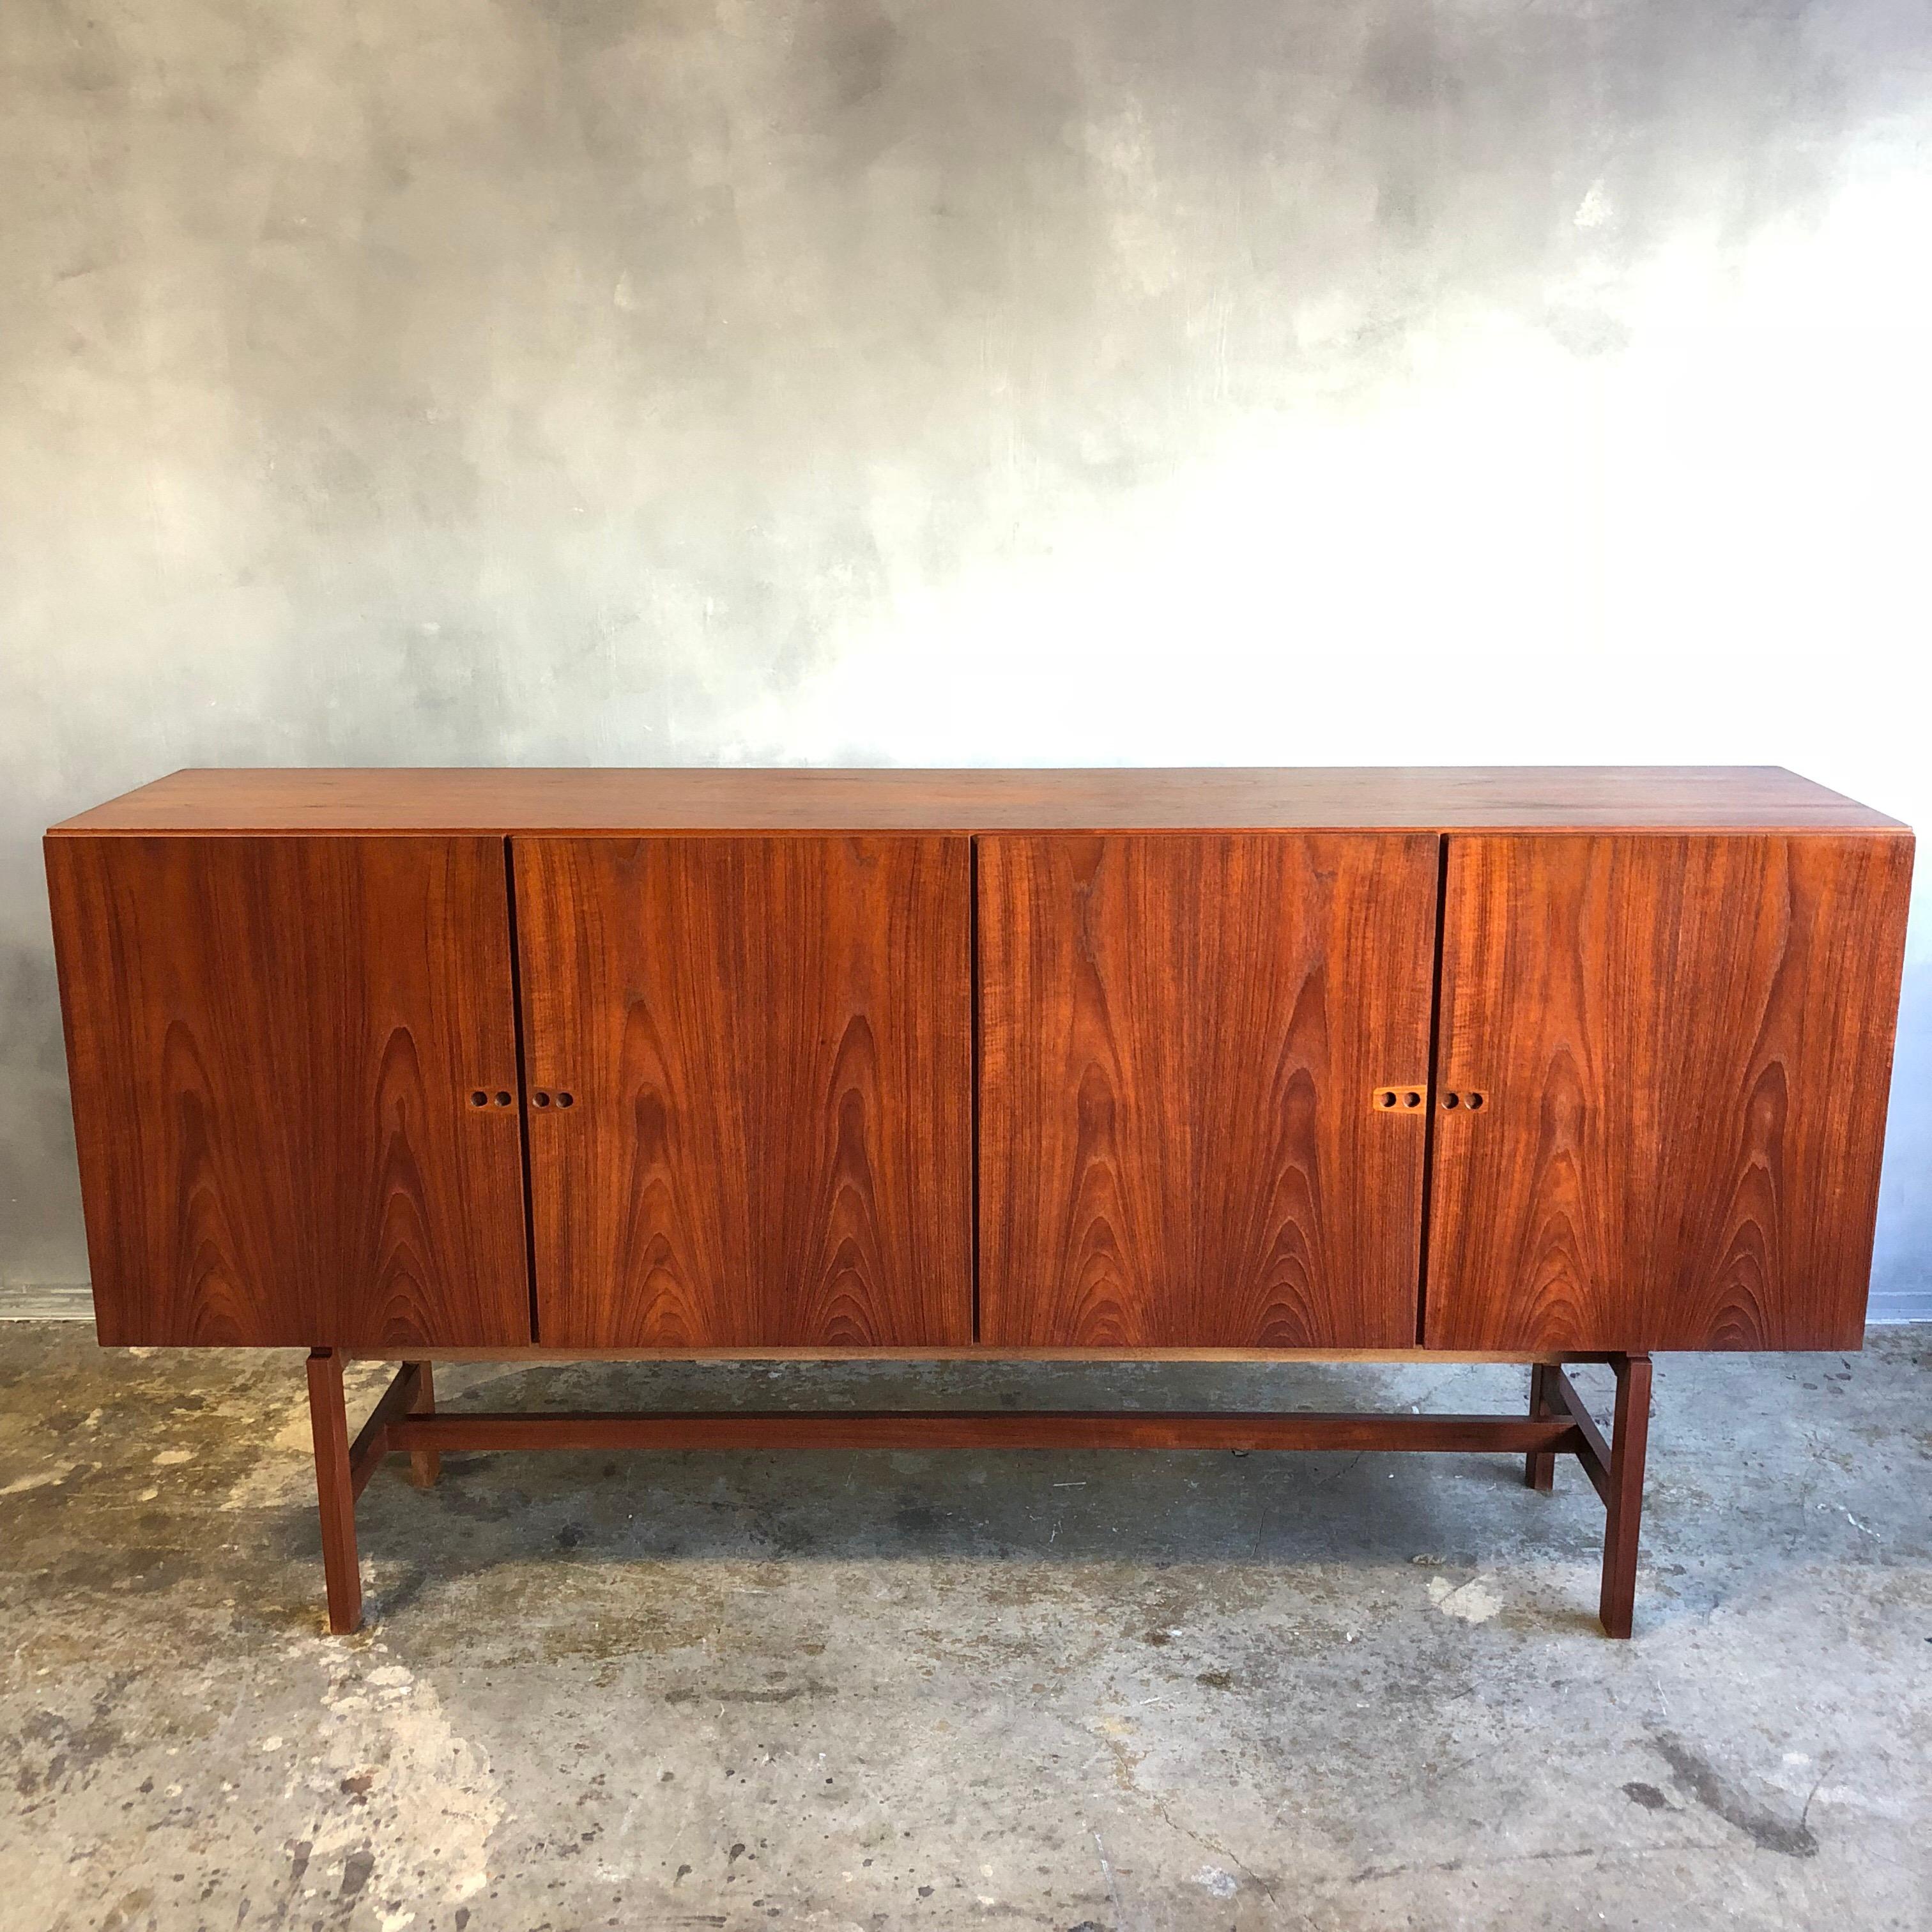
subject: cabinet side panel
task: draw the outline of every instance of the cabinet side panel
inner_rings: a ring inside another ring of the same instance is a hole
[[[982,838],[980,850],[981,1330],[989,1346],[1070,1347],[1396,1347],[1415,1342],[1426,1109],[1371,1106],[1377,1086],[1426,1084],[1438,844],[1432,835],[1264,833]]]
[[[1451,837],[1447,878],[1438,1084],[1486,1094],[1484,1109],[1437,1113],[1426,1340],[1442,1348],[1641,1349],[1856,1348],[1862,1335],[1912,857],[1910,839],[1898,835],[1716,836]]]
[[[514,839],[528,1082],[531,1158],[539,1330],[546,1343],[575,1347],[958,1346],[971,1338],[969,845],[963,838],[692,838]]]
[[[46,845],[98,1334],[106,1344],[380,1347],[517,1344],[530,1340],[518,1112],[494,1100],[516,1085],[503,849],[496,838],[62,838]]]

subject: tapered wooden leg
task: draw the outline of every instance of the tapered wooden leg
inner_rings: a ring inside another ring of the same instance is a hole
[[[362,1600],[354,1512],[355,1495],[344,1397],[343,1358],[336,1350],[312,1349],[308,1363],[309,1394],[315,1452],[322,1550],[330,1630],[338,1635],[352,1633],[362,1626]]]
[[[429,1416],[436,1414],[431,1362],[424,1360],[413,1365],[417,1369],[418,1378],[416,1392],[406,1412],[412,1416]],[[410,1451],[411,1481],[419,1488],[434,1486],[440,1475],[440,1453],[434,1449],[420,1449]]]
[[[1538,1420],[1558,1412],[1551,1400],[1550,1380],[1559,1372],[1540,1363],[1532,1365],[1528,1413],[1531,1420]],[[1526,1485],[1537,1491],[1546,1493],[1552,1490],[1556,1452],[1532,1452],[1526,1456],[1524,1480]]]
[[[1628,1638],[1631,1634],[1652,1382],[1652,1364],[1647,1354],[1618,1358],[1614,1365],[1616,1383],[1610,1466],[1600,1615],[1606,1633],[1613,1638]]]

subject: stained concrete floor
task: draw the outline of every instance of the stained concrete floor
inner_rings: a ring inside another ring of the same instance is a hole
[[[451,1456],[440,1489],[418,1493],[392,1464],[360,1508],[371,1624],[352,1640],[325,1636],[298,1358],[99,1352],[84,1324],[0,1323],[0,1585],[9,1642],[0,1659],[0,1924],[19,1928],[348,1928],[384,1932],[572,1932],[588,1927],[1036,1927],[1090,1932],[1299,1927],[1926,1928],[1932,1910],[1932,1329],[1880,1330],[1862,1356],[1666,1359],[1659,1364],[1637,1640],[1610,1643],[1592,1621],[1600,1513],[1572,1462],[1548,1499],[1523,1490],[1511,1459],[1198,1454]],[[1204,1370],[449,1370],[445,1401],[748,1403],[837,1399],[1514,1407],[1521,1371]]]

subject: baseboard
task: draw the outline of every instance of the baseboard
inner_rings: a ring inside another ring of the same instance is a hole
[[[1873,1295],[1868,1306],[1867,1325],[1872,1328],[1897,1326],[1932,1322],[1932,1289],[1917,1292]]]
[[[91,1320],[94,1313],[90,1286],[86,1282],[68,1284],[0,1284],[0,1320]]]

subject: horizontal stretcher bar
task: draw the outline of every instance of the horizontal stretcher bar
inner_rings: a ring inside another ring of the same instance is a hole
[[[1407,1450],[1486,1453],[1576,1453],[1584,1440],[1573,1418],[1296,1412],[1276,1413],[1120,1412],[572,1412],[469,1413],[458,1411],[385,1420],[380,1454],[400,1451],[646,1449],[882,1450],[1147,1448],[1160,1450]]]

